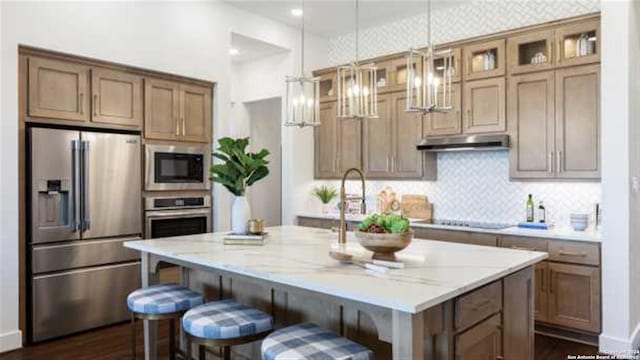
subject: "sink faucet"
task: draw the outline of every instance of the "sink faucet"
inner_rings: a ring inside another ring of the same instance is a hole
[[[366,214],[365,189],[366,191],[365,180],[365,176],[362,170],[357,168],[351,168],[346,170],[342,177],[340,193],[340,223],[338,243],[342,244],[346,243],[346,221],[345,217],[346,201],[346,194],[345,183],[348,176],[351,172],[357,172],[361,180],[362,196],[361,214]]]

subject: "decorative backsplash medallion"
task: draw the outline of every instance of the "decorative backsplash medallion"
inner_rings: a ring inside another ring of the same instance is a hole
[[[367,181],[367,205],[372,211],[376,205],[376,194],[386,186],[391,186],[397,194],[423,194],[428,196],[430,202],[434,203],[434,218],[515,223],[524,220],[526,208],[525,204],[527,195],[532,193],[536,207],[541,199],[547,210],[547,218],[559,225],[568,225],[569,214],[573,212],[589,213],[592,220],[595,204],[601,200],[601,186],[599,182],[513,181],[509,179],[509,157],[507,151],[485,151],[479,152],[438,153],[438,181]],[[349,181],[346,188],[349,193],[360,193],[360,181]],[[339,189],[340,181],[316,181],[315,184],[330,183]],[[311,204],[309,210],[315,211],[315,206]]]

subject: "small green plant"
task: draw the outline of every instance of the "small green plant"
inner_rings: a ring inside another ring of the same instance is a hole
[[[229,137],[225,137],[218,140],[219,146],[212,154],[213,157],[222,160],[222,163],[212,165],[210,171],[212,181],[219,183],[229,190],[234,196],[244,196],[247,187],[266,177],[269,173],[267,166],[270,163],[265,159],[269,154],[269,150],[263,149],[257,153],[246,152],[246,148],[249,143],[249,138],[242,138],[234,139]]]
[[[319,199],[324,205],[329,204],[332,200],[336,198],[338,194],[337,190],[332,186],[324,185],[317,186],[312,190],[312,195]]]
[[[404,233],[409,231],[409,220],[401,215],[393,214],[372,214],[363,220],[359,225],[359,230],[364,232],[375,233]]]

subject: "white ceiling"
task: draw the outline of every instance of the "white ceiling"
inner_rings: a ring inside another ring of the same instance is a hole
[[[238,54],[231,56],[232,62],[235,63],[240,63],[250,61],[269,56],[287,52],[289,50],[253,38],[247,37],[234,33],[231,34],[231,48],[238,49]]]
[[[350,33],[354,31],[355,7],[355,2],[351,0],[305,0],[305,29],[311,33],[322,36],[329,37]],[[383,23],[397,20],[425,12],[426,6],[425,0],[360,0],[360,28],[367,28]],[[291,9],[303,7],[301,0],[226,0],[224,1],[244,10],[299,28],[302,18],[291,15]],[[432,9],[435,10],[458,5],[472,0],[432,0]]]

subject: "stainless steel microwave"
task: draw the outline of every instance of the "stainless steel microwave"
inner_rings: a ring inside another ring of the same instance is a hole
[[[145,190],[206,190],[210,189],[209,170],[211,159],[211,150],[206,146],[187,146],[167,145],[145,144]]]

